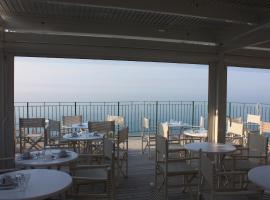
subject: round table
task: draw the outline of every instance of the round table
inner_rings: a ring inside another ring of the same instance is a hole
[[[86,122],[79,124],[80,123],[74,124],[73,124],[70,126],[63,126],[63,128],[70,129],[88,129],[88,122]]]
[[[269,165],[265,165],[263,166],[259,166],[254,168],[250,170],[249,169],[248,175],[248,179],[255,184],[261,187],[262,187],[267,190],[270,190],[270,167]]]
[[[214,143],[206,142],[194,142],[196,143],[191,143],[187,144],[183,147],[186,147],[184,148],[190,151],[195,151],[197,152],[201,150],[204,154],[205,153],[212,154],[210,153],[217,154],[223,154],[230,153],[236,150],[236,149],[233,145],[229,144]]]
[[[203,129],[199,129],[197,130],[189,129],[191,130],[187,130],[183,132],[184,135],[189,137],[200,138],[205,138],[203,139],[207,138],[207,130]]]
[[[21,155],[18,155],[15,160],[16,165],[24,166],[29,167],[47,167],[64,165],[65,164],[73,161],[77,159],[78,158],[78,154],[72,151],[66,150],[67,154],[67,157],[61,158],[59,156],[60,149],[47,149],[49,150],[45,150],[45,156],[44,158],[37,156],[42,154],[42,151],[35,151],[31,152],[31,155],[34,157],[31,159],[23,159],[22,160]]]
[[[103,139],[103,135],[101,134],[99,134],[95,135],[94,133],[86,132],[80,132],[79,134],[78,132],[76,136],[73,136],[73,134],[65,134],[63,137],[64,140],[71,141],[84,141],[99,140]]]
[[[92,154],[92,144],[97,141],[98,142],[103,139],[104,135],[102,134],[97,134],[86,132],[80,132],[79,134],[78,132],[76,136],[75,136],[72,134],[65,134],[63,137],[63,139],[67,141],[72,143],[74,151],[81,153],[82,151],[85,153],[89,153],[89,150]],[[84,146],[82,149],[81,146]]]
[[[201,150],[202,153],[210,154],[213,155],[215,163],[216,163],[218,169],[219,168],[224,168],[223,160],[225,156],[224,155],[228,153],[231,153],[237,149],[233,146],[234,145],[228,144],[215,143],[205,142],[194,142],[196,143],[191,143],[187,144],[184,146],[186,150],[198,152]]]
[[[188,127],[192,127],[192,126],[186,123],[180,122],[167,122],[168,126],[171,128],[181,128]]]
[[[26,174],[30,174],[30,178],[28,183],[25,188],[25,190],[21,190],[17,188],[6,190],[0,190],[0,200],[41,200],[56,196],[63,193],[70,187],[72,183],[72,179],[70,175],[64,172],[55,170],[41,169],[32,169],[30,170],[24,170],[8,173],[1,175],[0,177],[6,175],[14,176],[19,173]]]

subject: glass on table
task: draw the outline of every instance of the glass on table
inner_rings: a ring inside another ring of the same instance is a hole
[[[27,187],[31,176],[30,174],[18,173],[17,175],[16,173],[15,179],[16,177],[16,181],[18,185],[19,191],[25,191],[26,187]]]

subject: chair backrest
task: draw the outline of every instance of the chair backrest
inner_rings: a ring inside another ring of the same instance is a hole
[[[82,116],[80,115],[76,115],[78,116],[63,116],[63,125],[66,126],[71,126],[73,124],[78,124],[82,123]]]
[[[160,123],[159,126],[159,135],[164,136],[162,137],[168,138],[169,136],[169,127],[168,123]]]
[[[242,117],[234,117],[236,118],[231,118],[230,120],[231,122],[235,122],[242,123],[243,121],[242,122]]]
[[[104,149],[103,147],[104,155],[105,157],[111,160],[114,160],[114,153],[115,149],[114,146],[114,142],[111,140],[107,138],[104,138]]]
[[[199,123],[200,128],[205,128],[205,117],[201,116],[200,117],[200,125]]]
[[[253,123],[260,124],[261,120],[261,116],[260,115],[256,115],[248,114],[247,117],[247,123]]]
[[[166,138],[161,135],[157,135],[156,138],[156,157],[157,161],[166,161],[168,152],[168,142]]]
[[[110,134],[114,135],[115,129],[115,125],[114,121],[103,121],[93,122],[89,121],[88,124],[88,128],[89,132],[98,132],[106,134],[108,137]]]
[[[266,133],[270,133],[270,122],[261,122],[260,127],[260,134],[268,132]]]
[[[150,127],[150,119],[149,119],[145,117],[144,117],[142,121],[142,128],[147,129],[151,128]]]
[[[19,121],[19,127],[22,128],[45,128],[45,118],[20,118]]]
[[[249,133],[248,138],[248,144],[249,152],[248,152],[250,156],[267,156],[268,152],[268,138],[258,134],[254,133]]]
[[[60,139],[61,137],[61,122],[59,121],[53,120],[49,120],[48,126],[47,128],[48,134],[48,138],[49,142],[51,140],[49,139],[56,138]]]
[[[215,166],[213,162],[204,154],[200,153],[200,173],[204,178],[204,179],[208,184],[212,190],[215,189]]]
[[[114,121],[115,125],[122,127],[126,126],[125,125],[125,121],[123,116],[119,116],[107,115],[106,121]]]
[[[56,132],[60,132],[61,128],[61,122],[59,121],[53,120],[49,120],[48,127],[47,126],[48,131],[50,131],[54,132],[55,131]]]
[[[244,134],[244,124],[239,122],[235,122],[233,120],[227,130],[228,133],[231,133],[236,135],[243,136]]]
[[[119,130],[118,134],[117,138],[118,136],[118,144],[121,143],[127,142],[128,141],[128,137],[129,129],[128,127],[124,127],[126,128],[121,128],[123,129]]]
[[[231,122],[235,122],[242,123],[243,122],[241,117],[232,118],[230,117],[226,117],[226,123],[227,129],[231,126]]]
[[[45,137],[47,134],[47,130],[46,125],[45,118],[20,118],[19,121],[19,128],[20,138],[21,136],[23,137],[27,135],[27,134],[36,133],[44,133]]]
[[[30,148],[36,148],[36,146],[37,142],[32,141],[34,140],[29,140],[25,138],[31,135],[36,134],[40,135],[39,136],[39,139],[44,139],[44,146],[48,145],[47,144],[47,130],[45,118],[20,118],[19,121],[19,128],[20,146],[20,151],[22,154],[22,151],[26,150],[27,147],[26,146],[27,143],[31,143]]]

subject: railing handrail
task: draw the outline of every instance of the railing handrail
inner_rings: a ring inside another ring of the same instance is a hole
[[[62,116],[67,115],[82,115],[85,120],[98,120],[96,121],[104,120],[107,114],[120,115],[125,116],[131,132],[139,132],[141,129],[141,121],[143,117],[150,117],[156,125],[161,122],[173,119],[186,122],[195,125],[199,123],[200,116],[208,117],[208,101],[189,101],[185,100],[181,101],[167,101],[163,100],[161,101],[95,101],[91,102],[83,101],[80,102],[76,101],[72,102],[68,101],[66,102],[62,101],[50,102],[46,102],[42,101],[38,102],[35,101],[31,102],[15,102],[15,123],[19,121],[18,118],[23,117],[45,117],[49,119],[61,120]],[[241,116],[244,120],[246,118],[245,114],[252,113],[256,114],[259,112],[262,114],[264,119],[270,121],[270,104],[247,103],[235,102],[227,102],[227,114],[231,117],[237,117]]]

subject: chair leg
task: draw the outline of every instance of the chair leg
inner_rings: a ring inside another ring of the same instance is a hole
[[[149,138],[148,145],[148,159],[152,158],[151,157],[151,142]]]
[[[143,146],[144,140],[142,136],[141,138],[141,150],[143,155],[144,153],[144,144]]]
[[[168,181],[166,176],[163,178],[165,178],[164,181],[164,200],[167,200],[168,198],[168,190],[167,186],[168,182],[166,181]]]

